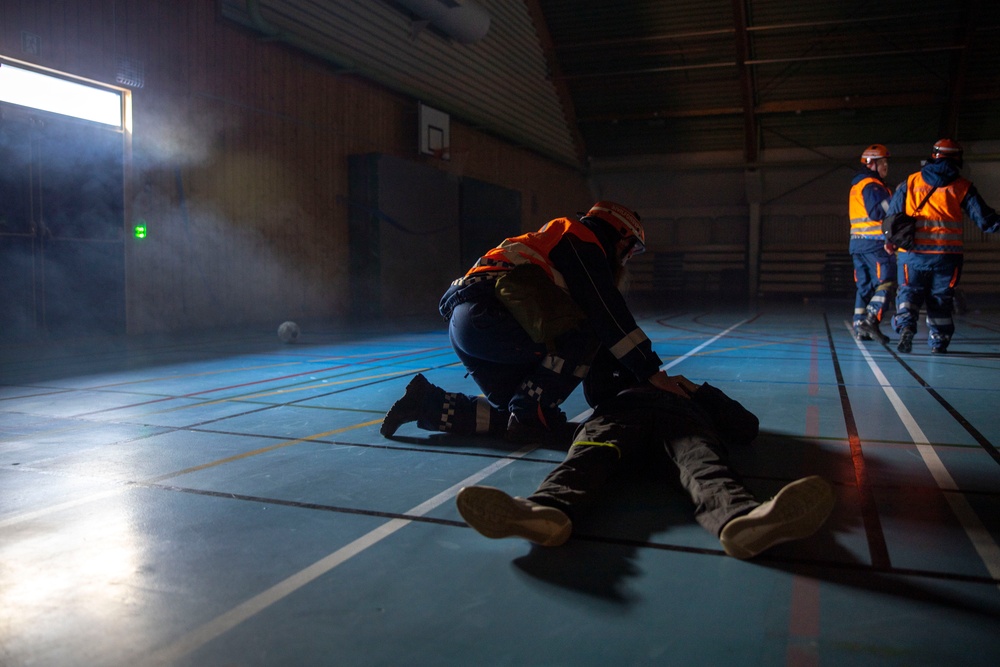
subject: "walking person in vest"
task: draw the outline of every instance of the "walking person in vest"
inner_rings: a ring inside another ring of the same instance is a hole
[[[879,326],[887,299],[895,284],[896,272],[896,257],[885,250],[881,222],[886,215],[893,192],[885,182],[888,172],[889,150],[882,144],[873,144],[863,151],[860,162],[864,165],[853,178],[849,199],[850,235],[849,250],[853,260],[856,289],[853,323],[854,336],[859,340],[875,340],[881,343],[887,342],[888,338],[880,331]]]
[[[630,311],[618,286],[627,260],[644,249],[645,235],[639,216],[630,209],[615,202],[599,201],[580,220],[563,217],[552,220],[538,231],[509,238],[480,258],[466,275],[454,281],[441,299],[440,312],[449,322],[449,337],[456,353],[486,398],[443,391],[418,374],[385,416],[380,432],[388,438],[404,423],[415,421],[420,428],[464,434],[481,433],[503,434],[510,442],[570,442],[566,417],[559,406],[586,376],[592,358],[602,346],[611,352],[638,380],[685,397],[676,379],[659,370],[662,362]]]
[[[926,301],[927,312],[928,343],[932,353],[946,353],[955,328],[952,316],[955,289],[960,280],[963,262],[963,212],[984,232],[991,233],[1000,230],[1000,215],[984,201],[973,184],[959,174],[963,161],[963,148],[952,139],[942,139],[934,144],[930,159],[919,172],[911,174],[895,192],[889,206],[889,214],[904,211],[916,219],[913,247],[909,250],[898,249],[898,290],[893,327],[900,336],[897,348],[902,354],[911,352],[920,310]],[[887,244],[887,250],[896,250]]]

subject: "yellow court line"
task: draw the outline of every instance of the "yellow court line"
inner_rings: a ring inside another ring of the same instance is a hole
[[[379,525],[369,532],[274,585],[203,624],[189,631],[169,644],[142,656],[141,663],[151,665],[174,665],[185,656],[314,581],[338,566],[410,524],[415,517],[423,517],[455,496],[461,488],[477,484],[484,479],[535,450],[536,445],[527,445],[519,450],[496,461],[424,502],[403,513],[406,518],[395,518]]]
[[[423,368],[419,369],[410,369],[397,372],[366,376],[328,382],[322,382],[318,384],[309,385],[302,387],[278,390],[274,391],[255,394],[239,395],[200,403],[196,406],[203,406],[232,401],[241,401],[283,394],[356,382],[386,377],[390,377],[412,373],[418,373],[430,370],[429,368]],[[186,407],[196,407],[194,406],[183,406]]]
[[[380,423],[382,419],[377,419],[289,441],[279,443],[222,459],[140,481],[138,484],[149,484],[181,476],[190,473],[210,468],[304,442],[315,440],[331,435],[369,426]],[[36,510],[29,511],[0,520],[0,529],[75,507],[111,496],[122,491],[130,486],[132,482],[115,482],[115,487],[79,498],[67,501]]]
[[[142,413],[136,417],[145,415],[162,414],[230,402],[235,402],[276,395],[309,389],[318,388],[396,375],[403,375],[407,373],[417,373],[429,370],[429,368],[410,370],[393,373],[329,382],[298,388],[223,398],[209,401],[198,401],[194,398],[186,396],[164,396],[155,402],[186,399],[196,401],[190,404],[170,407],[165,409]],[[48,435],[69,432],[92,426],[92,422],[86,421],[82,423],[57,429],[38,431],[34,435],[44,434]],[[8,437],[6,436],[0,437],[0,443],[12,440],[20,435]],[[115,409],[125,409],[134,406],[123,406]],[[76,417],[69,417],[70,420]]]
[[[279,443],[189,468],[144,480],[145,483],[153,483],[225,464],[301,443],[316,440],[328,436],[381,423],[382,419],[373,420],[296,439]]]
[[[666,371],[688,359],[697,355],[705,348],[725,336],[730,332],[749,321],[749,319],[744,319],[728,328],[702,343],[683,355],[676,357],[671,361],[661,366],[660,370]]]
[[[244,371],[250,371],[294,365],[298,365],[304,362],[296,361],[237,368],[229,368],[217,370],[175,375],[166,375],[109,384],[99,385],[92,387],[84,387],[70,391],[94,391],[114,387],[118,387],[153,382],[209,376],[219,374],[225,374]]]

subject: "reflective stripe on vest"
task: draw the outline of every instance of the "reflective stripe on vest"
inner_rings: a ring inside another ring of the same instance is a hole
[[[913,213],[918,205],[932,188],[923,178],[921,173],[917,172],[908,178],[905,211],[916,218],[915,243],[911,252],[930,254],[963,253],[963,220],[964,216],[961,205],[971,185],[970,181],[960,177],[945,187],[940,187],[933,191],[919,212]]]
[[[599,241],[592,231],[580,222],[566,218],[559,218],[549,222],[539,230],[504,240],[501,244],[481,257],[465,276],[471,276],[477,273],[489,271],[507,271],[520,264],[533,263],[542,267],[555,284],[563,289],[568,289],[564,277],[552,266],[549,254],[558,242],[568,233],[584,241],[593,243],[604,250]]]
[[[891,190],[879,179],[872,177],[867,177],[860,181],[851,188],[849,199],[850,237],[856,239],[882,238],[881,222],[870,219],[864,200],[863,191],[866,186],[873,183],[882,188],[891,196]]]

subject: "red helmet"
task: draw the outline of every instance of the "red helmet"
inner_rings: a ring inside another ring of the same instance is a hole
[[[937,141],[933,146],[931,156],[932,159],[947,158],[955,160],[961,165],[963,154],[963,150],[960,144],[955,140],[944,138]]]
[[[864,150],[861,156],[861,162],[865,164],[869,164],[877,159],[890,157],[890,154],[888,150],[884,145],[878,144],[872,144]]]
[[[644,231],[638,214],[630,209],[617,203],[609,201],[597,201],[584,216],[601,219],[609,224],[620,233],[623,238],[635,238],[640,249],[645,247],[645,238]]]

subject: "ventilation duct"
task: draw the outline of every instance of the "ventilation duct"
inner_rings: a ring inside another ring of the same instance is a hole
[[[404,7],[431,26],[440,31],[456,42],[466,44],[477,42],[485,37],[490,27],[490,17],[486,10],[473,2],[457,0],[393,0],[397,4]]]

